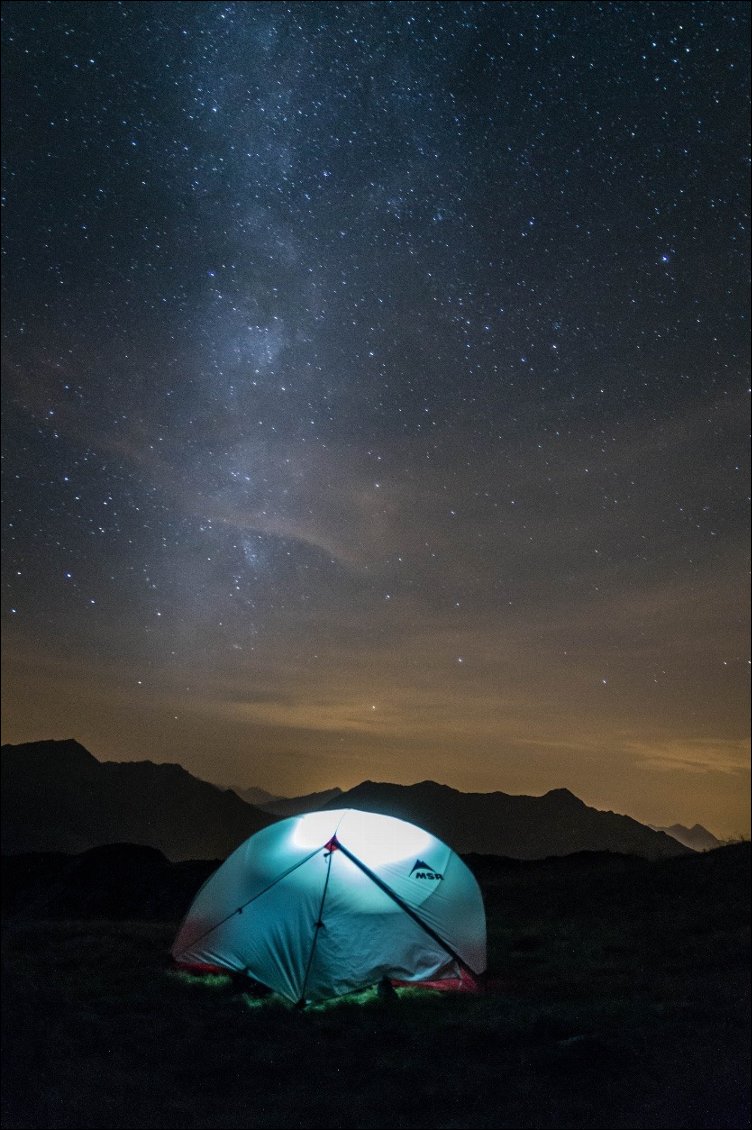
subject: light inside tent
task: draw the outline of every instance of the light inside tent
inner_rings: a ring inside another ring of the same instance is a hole
[[[324,847],[335,833],[343,813],[339,811],[316,811],[301,816],[293,825],[291,839],[294,847],[306,850],[312,850],[318,847]]]
[[[435,842],[434,838],[420,828],[398,819],[380,814],[350,810],[333,810],[329,812],[313,812],[302,817],[293,830],[293,841],[297,847],[307,849],[323,847],[335,834],[342,845],[368,866],[377,867],[411,857],[418,858]]]

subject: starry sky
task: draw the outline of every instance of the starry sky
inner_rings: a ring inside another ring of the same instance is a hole
[[[101,759],[177,761],[203,779],[290,795],[372,778],[407,783],[431,778],[464,790],[538,794],[566,786],[588,803],[658,824],[702,822],[720,837],[749,833],[749,63],[747,3],[312,3],[5,3],[3,11],[3,740],[76,737]]]

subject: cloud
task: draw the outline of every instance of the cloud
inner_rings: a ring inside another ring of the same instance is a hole
[[[668,772],[680,771],[693,774],[719,773],[729,775],[739,775],[750,772],[750,750],[748,741],[720,738],[695,738],[687,737],[648,741],[630,741],[625,744],[625,749],[647,768]]]

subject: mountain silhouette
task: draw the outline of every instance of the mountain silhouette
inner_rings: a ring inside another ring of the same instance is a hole
[[[155,764],[151,762],[100,762],[75,739],[2,746],[1,756],[2,853],[14,854],[30,852],[57,852],[78,853],[100,845],[126,842],[155,848],[172,860],[223,858],[253,833],[273,822],[275,818],[243,802],[235,793],[200,780],[176,764]]]
[[[662,832],[656,831],[627,816],[593,809],[565,788],[555,789],[542,796],[509,795],[502,792],[464,793],[431,780],[407,786],[367,781],[336,797],[326,808],[357,808],[394,816],[418,824],[452,846],[456,852],[499,855],[520,859],[536,859],[588,851],[606,851],[637,855],[653,859],[689,854],[691,849]]]
[[[259,787],[254,787],[242,788],[234,786],[229,786],[244,802],[260,808],[271,803],[284,799]]]
[[[685,846],[695,851],[704,851],[713,850],[721,846],[722,842],[704,827],[696,823],[691,829],[679,823],[666,827],[650,826],[654,830],[664,832]]]
[[[346,792],[336,789],[266,802],[262,808],[248,804],[235,792],[198,779],[176,764],[101,762],[75,740],[37,742],[2,746],[2,852],[7,855],[34,852],[80,853],[106,844],[129,843],[157,849],[169,860],[222,859],[255,832],[281,818],[320,808],[358,808],[400,817],[427,829],[460,852],[507,856],[514,859],[536,859],[582,852],[615,852],[655,859],[690,854],[693,849],[663,831],[655,830],[627,816],[592,809],[564,787],[538,797],[511,795],[502,792],[466,793],[429,780],[410,786],[366,781]]]
[[[294,797],[278,797],[258,805],[261,810],[279,817],[287,817],[321,809],[332,805],[342,794],[342,790],[337,787],[330,789]]]

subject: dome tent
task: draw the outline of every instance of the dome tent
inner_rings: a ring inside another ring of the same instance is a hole
[[[253,835],[234,851],[200,889],[182,925],[171,952],[179,966],[243,972],[291,1002],[304,1003],[340,996],[386,979],[412,983],[428,981],[439,986],[458,987],[486,969],[486,924],[482,898],[476,879],[460,858],[445,843],[411,823],[380,814],[349,809],[313,812],[279,821]]]

